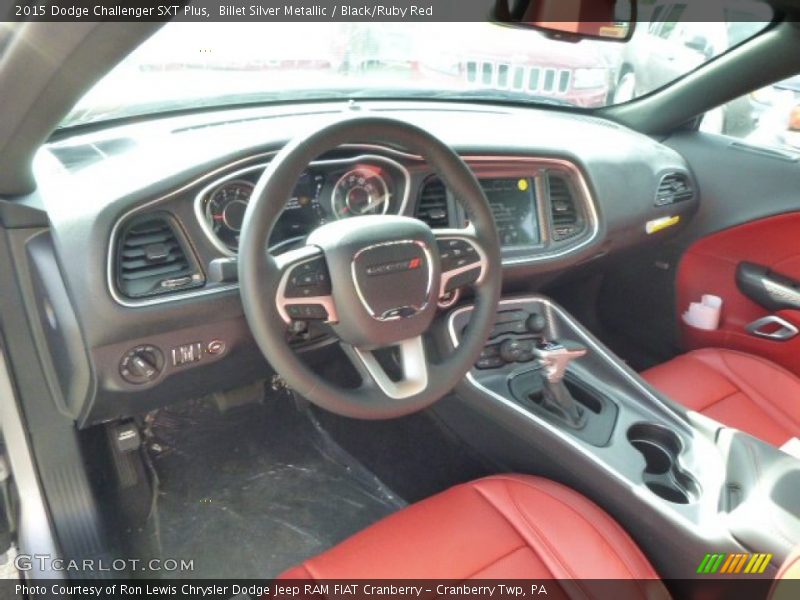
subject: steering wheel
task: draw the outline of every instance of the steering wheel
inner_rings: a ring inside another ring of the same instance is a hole
[[[341,120],[287,144],[272,160],[255,187],[244,217],[239,246],[238,271],[243,308],[253,335],[268,362],[292,389],[318,406],[344,416],[366,419],[387,419],[420,411],[451,391],[475,363],[493,326],[502,280],[499,242],[490,206],[474,174],[453,150],[425,130],[398,120],[367,116]],[[304,246],[274,257],[265,250],[270,234],[297,182],[312,160],[342,145],[368,142],[400,147],[423,158],[463,205],[470,222],[468,228],[434,230],[418,219],[393,215],[355,216],[322,225],[310,234]],[[287,341],[287,326],[294,320],[324,320],[361,377],[361,385],[353,390],[331,383],[307,366],[292,350]],[[436,315],[438,298],[451,289],[469,285],[474,287],[476,306],[459,346],[446,356],[436,356],[426,335]],[[400,372],[390,375],[375,355],[376,349],[398,347]]]

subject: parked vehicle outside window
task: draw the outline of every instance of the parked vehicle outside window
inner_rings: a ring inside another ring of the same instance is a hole
[[[701,38],[697,31],[674,25],[681,5],[656,6],[666,19],[648,26],[642,23],[630,45],[588,40],[574,43],[550,39],[535,30],[510,28],[494,23],[418,23],[412,27],[399,23],[168,23],[95,86],[63,121],[62,126],[177,110],[246,104],[305,100],[407,98],[506,102],[510,103],[559,105],[591,110],[661,88],[766,27],[769,15],[732,37],[730,31],[741,29],[738,23],[721,23],[711,38]],[[668,50],[675,54],[673,62],[657,56]],[[631,51],[643,57],[634,64],[631,60]]]
[[[748,102],[753,108],[754,122],[751,131],[746,135],[740,137],[747,142],[752,144],[778,147],[784,150],[800,152],[800,74],[747,95],[743,101]]]
[[[747,40],[761,31],[769,17],[765,5],[743,0],[731,0],[706,6],[697,3],[666,1],[660,0],[654,3],[642,3],[640,19],[648,23],[647,27],[638,27],[631,41],[623,47],[614,79],[613,102],[620,103],[628,101],[662,87]],[[708,112],[700,126],[705,131],[744,137],[753,131],[757,108],[744,99]],[[712,10],[719,14],[709,15]]]

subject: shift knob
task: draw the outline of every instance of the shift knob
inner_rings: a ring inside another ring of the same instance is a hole
[[[533,352],[534,356],[542,362],[544,367],[544,375],[548,382],[554,384],[562,381],[566,373],[567,368],[572,361],[583,356],[587,353],[587,348],[580,344],[571,340],[562,340],[560,341],[543,341],[535,345]]]

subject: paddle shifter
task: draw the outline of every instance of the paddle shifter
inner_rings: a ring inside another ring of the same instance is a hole
[[[568,424],[574,427],[581,427],[585,423],[584,416],[584,408],[575,400],[563,381],[569,364],[574,360],[583,356],[587,353],[587,348],[576,342],[569,340],[563,340],[547,341],[543,340],[536,344],[533,350],[533,354],[543,365],[542,380],[544,384],[542,406],[562,419]]]

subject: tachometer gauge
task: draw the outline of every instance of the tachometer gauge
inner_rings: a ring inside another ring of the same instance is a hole
[[[242,180],[235,180],[223,184],[212,194],[206,206],[206,217],[216,236],[227,246],[232,250],[238,250],[239,234],[242,227],[245,211],[254,187],[252,183]]]
[[[338,219],[363,215],[384,214],[388,211],[390,202],[390,195],[386,181],[381,174],[379,169],[363,166],[359,166],[344,174],[337,182],[334,187],[332,197],[332,206],[333,212]]]

